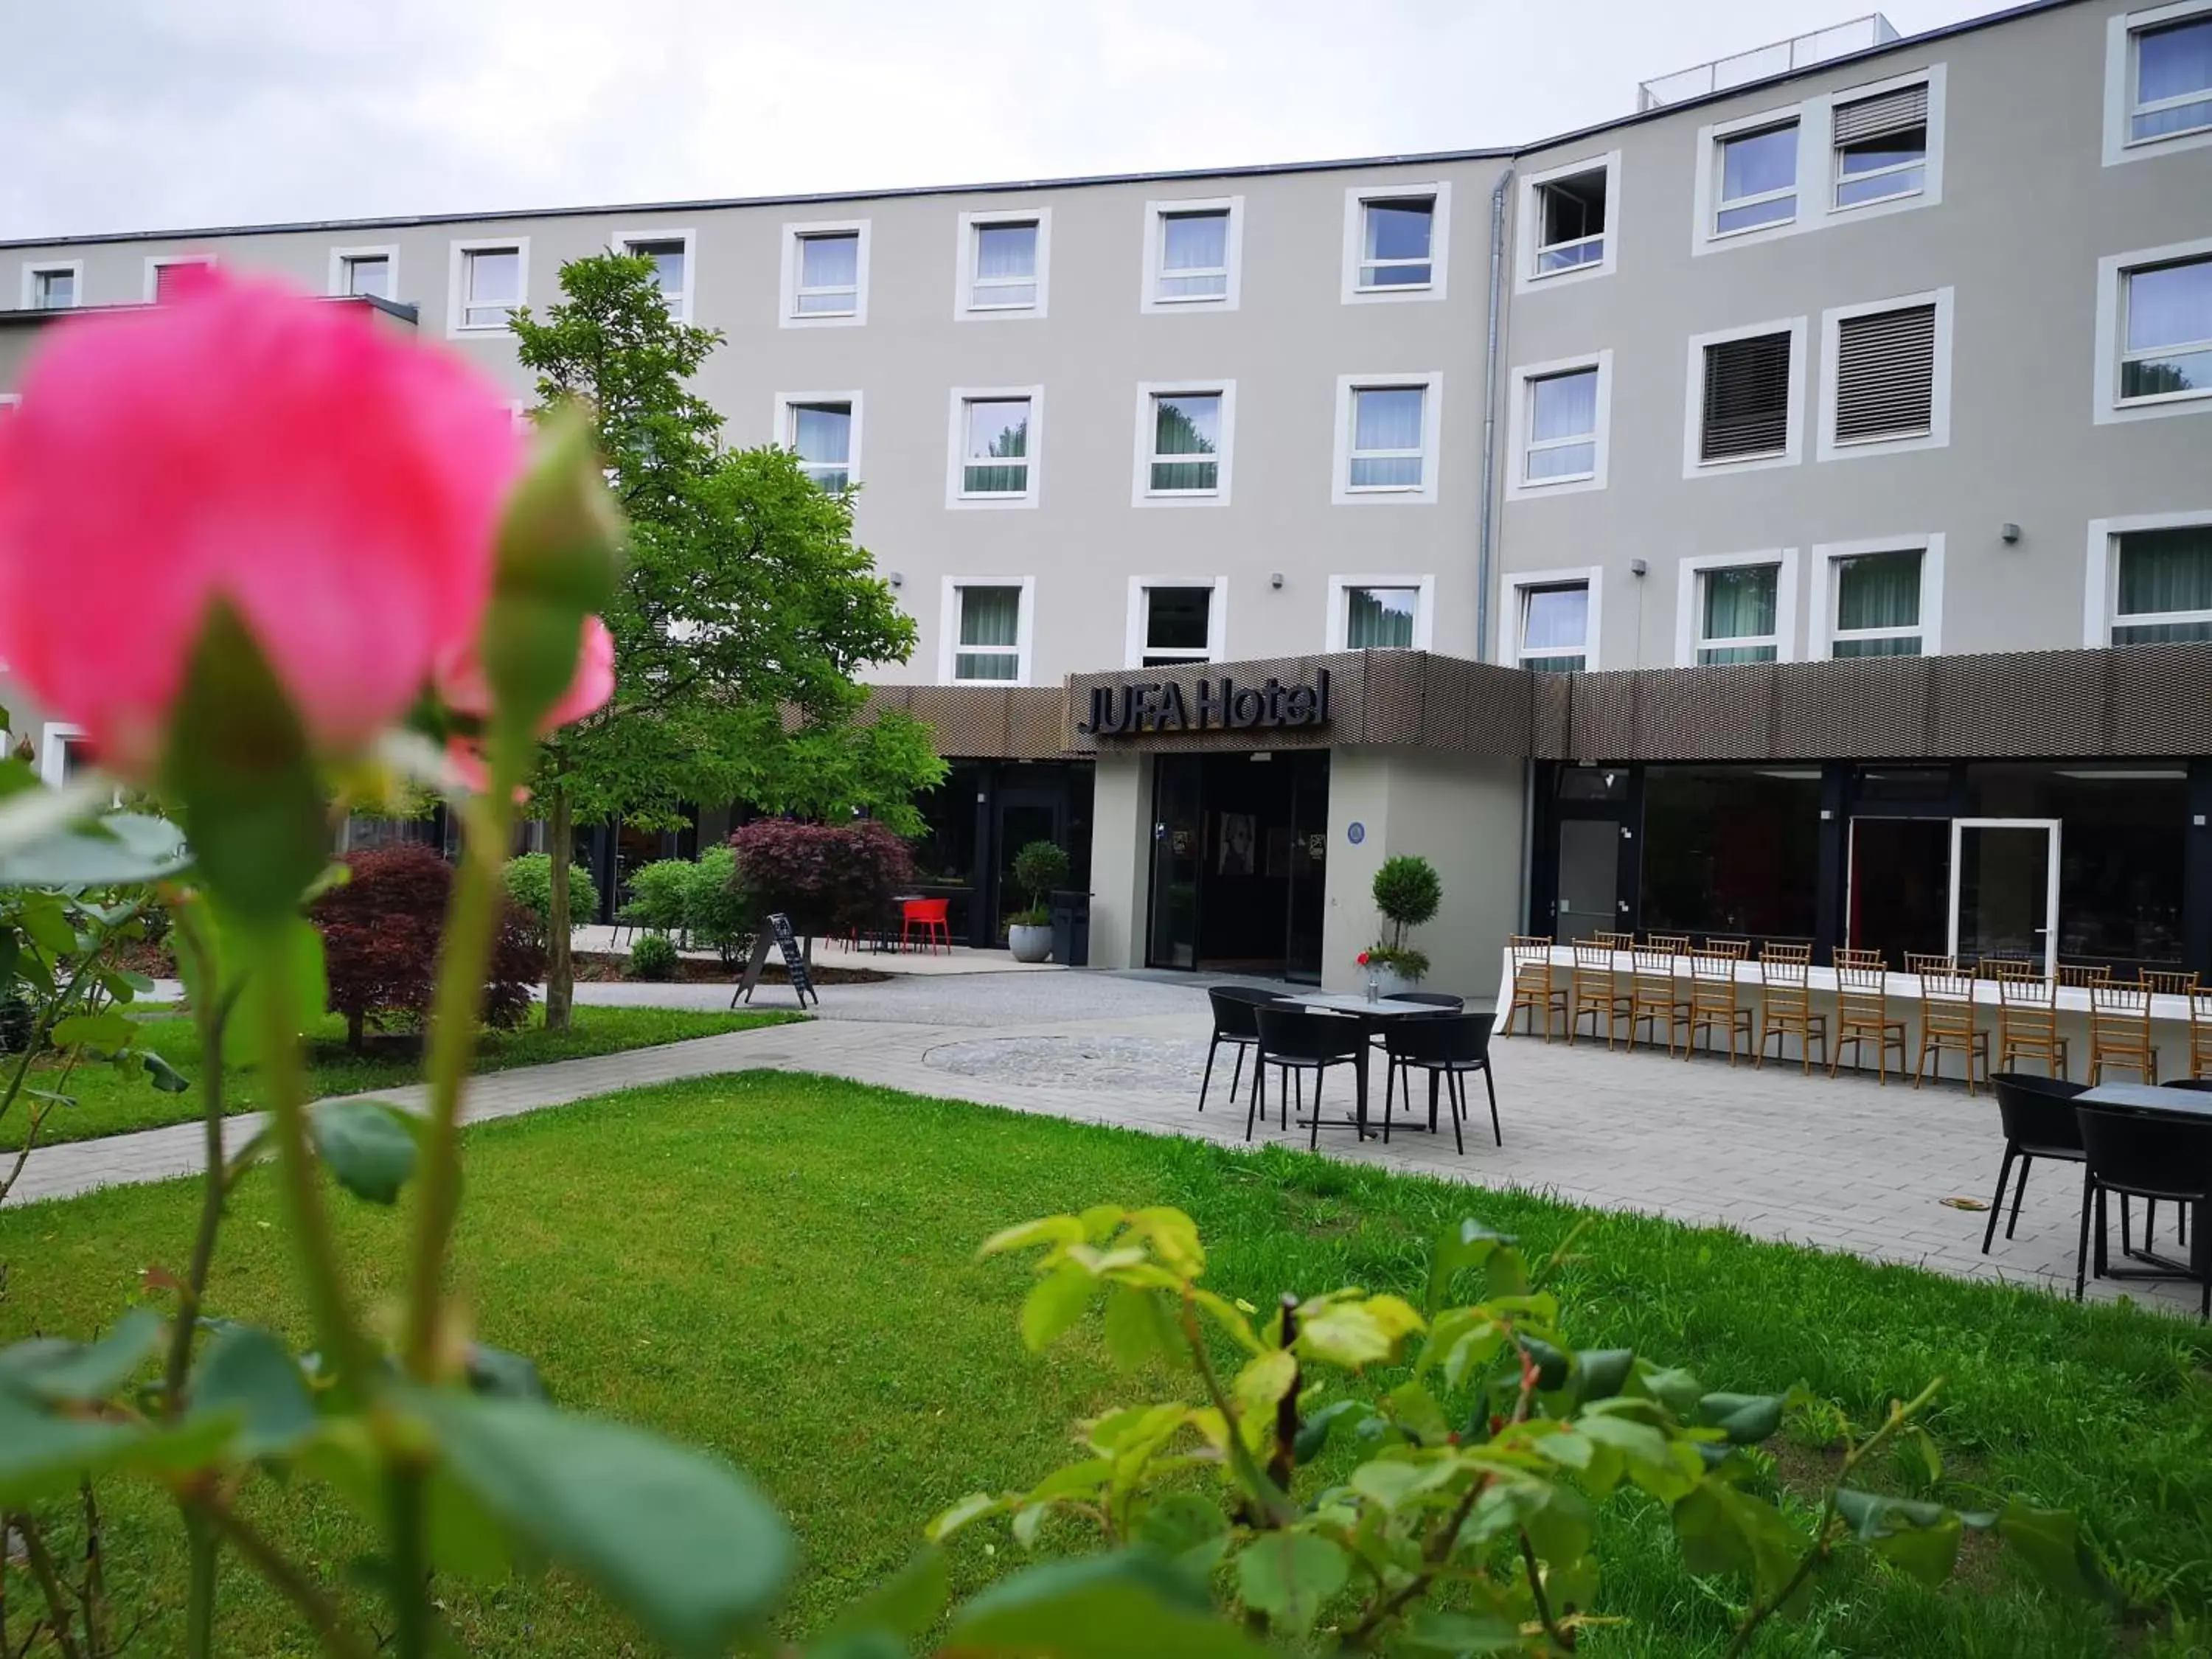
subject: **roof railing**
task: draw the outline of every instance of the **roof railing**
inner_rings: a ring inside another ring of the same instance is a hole
[[[1829,60],[1883,46],[1900,38],[1899,31],[1878,11],[1832,27],[1796,36],[1639,83],[1637,106],[1639,112],[1781,76]]]

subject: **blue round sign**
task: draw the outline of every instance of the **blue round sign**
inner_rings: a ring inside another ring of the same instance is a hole
[[[1364,842],[1366,834],[1364,823],[1353,820],[1347,827],[1347,839],[1350,843],[1356,846]]]

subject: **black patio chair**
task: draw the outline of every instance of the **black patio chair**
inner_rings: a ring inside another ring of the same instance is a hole
[[[2012,1194],[2012,1213],[2005,1232],[2009,1240],[2014,1234],[2030,1168],[2035,1158],[2080,1163],[2084,1156],[2072,1100],[2087,1090],[2084,1085],[2035,1074],[2007,1071],[1991,1078],[2006,1139],[1998,1182],[1982,1249],[1986,1255],[1991,1248],[1997,1222],[2004,1210],[2007,1188],[2016,1157],[2021,1160],[2018,1180]]]
[[[1218,1048],[1226,1042],[1235,1049],[1235,1062],[1231,1086],[1232,1101],[1242,1083],[1241,1070],[1246,1050],[1258,1046],[1259,1034],[1254,1016],[1256,1007],[1284,1000],[1279,994],[1261,988],[1237,986],[1209,987],[1207,992],[1212,1012],[1213,1030],[1209,1044],[1198,1109],[1202,1113]]]
[[[2106,1194],[2172,1201],[2183,1207],[2212,1203],[2212,1119],[2185,1119],[2124,1107],[2077,1105],[2076,1111],[2085,1156],[2083,1203],[2077,1263],[2076,1300],[2082,1299],[2091,1262],[2091,1231],[2095,1226],[2094,1270],[2098,1278],[2183,1280],[2201,1284],[2200,1319],[2212,1320],[2212,1267],[2174,1261],[2123,1245],[2123,1255],[2148,1265],[2135,1269],[2111,1267],[2107,1253]]]
[[[1429,1129],[1437,1131],[1438,1085],[1440,1081],[1450,1100],[1456,1150],[1465,1153],[1462,1123],[1466,1113],[1465,1079],[1468,1073],[1479,1071],[1484,1075],[1496,1143],[1502,1147],[1502,1134],[1487,1049],[1495,1015],[1464,1013],[1407,1017],[1393,1022],[1383,1033],[1388,1057],[1383,1139],[1387,1146],[1392,1127],[1395,1083],[1403,1074],[1410,1108],[1413,1070],[1424,1071],[1429,1079]]]
[[[2170,1080],[2158,1086],[2197,1092],[2212,1092],[2212,1078],[2193,1077]],[[2189,1211],[2185,1206],[2179,1210],[2177,1225],[2177,1244],[2185,1248],[2188,1243]],[[2145,1247],[2148,1247],[2156,1212],[2155,1202],[2148,1205],[2144,1226]],[[2123,1208],[2123,1227],[2124,1248],[2127,1231],[2125,1205]]]
[[[1253,1102],[1248,1111],[1247,1139],[1250,1140],[1255,1120],[1265,1113],[1264,1070],[1272,1065],[1280,1070],[1284,1127],[1289,1129],[1293,1096],[1299,1111],[1307,1110],[1303,1091],[1303,1075],[1310,1072],[1315,1078],[1315,1092],[1311,1108],[1311,1147],[1318,1150],[1322,1073],[1334,1066],[1362,1064],[1365,1037],[1365,1024],[1355,1018],[1310,1011],[1288,1003],[1278,1006],[1259,1006],[1255,1011],[1259,1038]]]

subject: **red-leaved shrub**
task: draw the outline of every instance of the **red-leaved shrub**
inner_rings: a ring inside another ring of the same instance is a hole
[[[890,912],[894,895],[910,888],[915,878],[909,845],[884,824],[871,819],[833,826],[765,819],[744,825],[729,838],[737,855],[739,882],[763,915],[781,910],[789,916],[794,931],[805,936],[833,935],[849,927],[872,925]]]
[[[433,850],[419,845],[404,845],[349,854],[349,880],[318,899],[311,915],[324,939],[330,1010],[347,1017],[349,1047],[361,1052],[367,1026],[412,1026],[426,1018],[434,998],[440,935],[453,878],[453,867]],[[514,1028],[526,1022],[532,1002],[532,987],[544,975],[545,954],[532,939],[527,919],[502,900],[501,923],[485,993],[484,1018],[492,1027]]]

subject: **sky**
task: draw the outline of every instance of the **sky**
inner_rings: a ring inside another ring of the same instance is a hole
[[[1403,153],[1524,143],[1631,112],[1638,82],[1848,18],[1862,0],[1030,0],[1026,5],[936,0],[0,0],[0,240],[123,230],[854,190]],[[1887,15],[1908,34],[1992,9],[1996,0],[1899,0]]]

